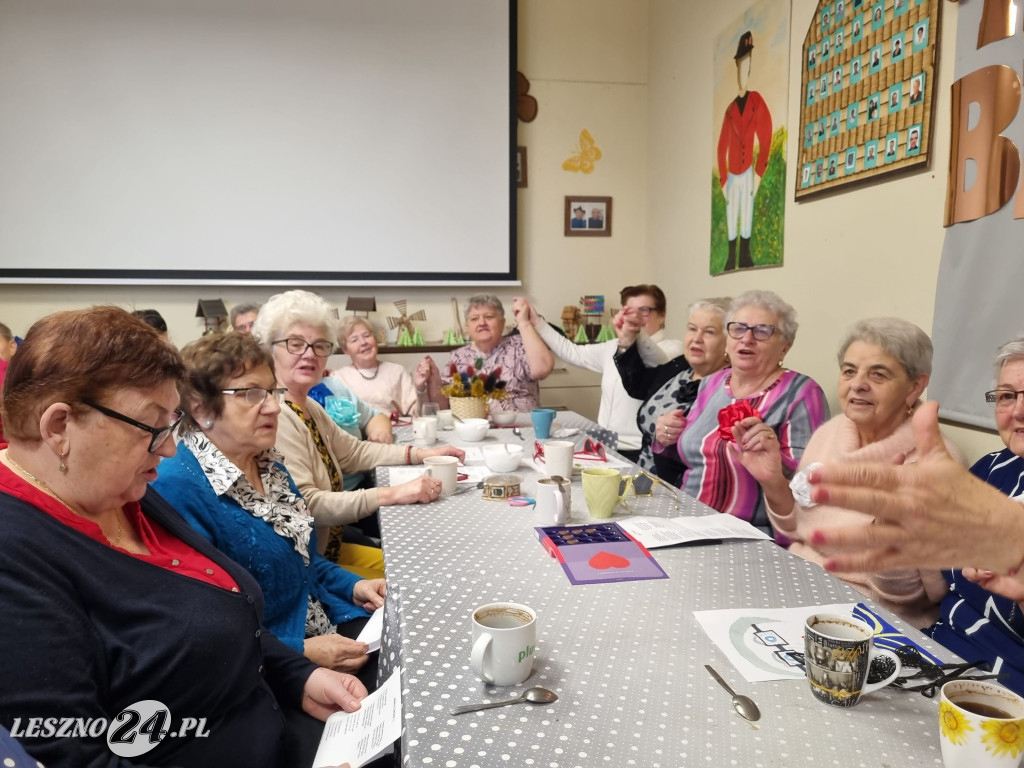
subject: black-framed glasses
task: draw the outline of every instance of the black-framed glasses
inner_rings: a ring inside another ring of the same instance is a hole
[[[1014,407],[1020,395],[1024,395],[1024,390],[997,389],[985,393],[985,399],[988,404],[994,405],[999,409],[1009,409]]]
[[[749,330],[753,335],[754,339],[761,341],[769,340],[778,328],[772,324],[760,324],[750,325],[743,323],[733,321],[726,324],[727,333],[734,339],[742,339]]]
[[[649,316],[653,312],[658,311],[656,307],[644,306],[639,307],[634,307],[630,309],[634,312],[641,316],[645,317]]]
[[[268,389],[257,387],[245,387],[222,390],[222,394],[242,395],[247,404],[251,406],[257,406],[262,405],[268,396],[273,396],[279,403],[288,390],[284,387]]]
[[[111,418],[118,420],[143,430],[151,435],[150,443],[148,449],[149,453],[155,453],[158,448],[166,442],[167,438],[173,435],[180,423],[183,413],[179,408],[171,413],[170,422],[167,426],[159,427],[153,427],[116,411],[89,400],[82,400],[84,404]]]
[[[283,339],[279,339],[272,342],[272,345],[283,344],[290,355],[300,356],[304,354],[306,350],[311,348],[317,357],[326,357],[330,356],[334,348],[333,342],[326,340],[320,340],[313,342],[308,342],[304,339],[297,337],[290,337]]]

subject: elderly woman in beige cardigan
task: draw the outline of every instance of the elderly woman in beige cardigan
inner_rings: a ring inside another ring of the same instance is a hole
[[[811,530],[854,525],[872,520],[871,516],[860,512],[811,502],[801,481],[807,468],[814,463],[871,462],[915,461],[916,452],[911,417],[928,382],[931,369],[932,343],[919,327],[898,318],[874,318],[856,322],[847,332],[838,352],[839,370],[838,395],[842,412],[815,431],[804,452],[793,484],[782,474],[777,445],[746,446],[738,458],[763,486],[772,525],[792,541],[791,552],[822,566],[830,552],[811,542]],[[940,602],[948,587],[938,570],[901,569],[882,573],[842,573],[838,577],[918,628],[930,626],[938,616]],[[962,463],[960,452],[947,441],[949,452]]]
[[[320,405],[306,395],[322,379],[327,358],[333,349],[337,323],[332,308],[324,299],[308,291],[295,290],[275,295],[261,308],[252,332],[272,351],[278,384],[288,390],[280,416],[276,446],[284,456],[285,463],[317,524],[321,552],[350,570],[371,579],[382,574],[380,551],[341,542],[341,527],[374,514],[380,506],[428,503],[440,497],[441,482],[426,475],[396,486],[349,491],[342,491],[342,473],[371,470],[380,465],[418,464],[427,456],[450,455],[463,459],[464,452],[449,445],[427,449],[358,440],[335,424]]]

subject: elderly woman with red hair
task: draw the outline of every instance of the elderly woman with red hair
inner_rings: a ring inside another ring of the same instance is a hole
[[[17,718],[102,718],[110,722],[142,700],[156,700],[177,717],[205,718],[205,735],[158,739],[143,759],[146,765],[206,767],[236,765],[294,766],[311,764],[322,726],[319,720],[338,710],[354,711],[367,691],[354,677],[317,666],[263,629],[263,594],[250,574],[198,534],[150,487],[161,459],[175,455],[175,433],[181,416],[177,387],[185,372],[178,352],[146,324],[118,308],[98,307],[54,314],[34,324],[8,370],[3,408],[10,443],[0,453],[0,610],[7,630],[0,634],[0,726],[11,727]],[[67,737],[44,733],[24,745],[34,758],[56,768],[125,764],[112,756],[105,738],[76,734]]]

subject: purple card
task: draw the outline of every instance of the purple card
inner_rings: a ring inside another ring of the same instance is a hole
[[[586,525],[541,527],[535,528],[542,544],[549,553],[558,560],[572,584],[587,584],[669,578],[647,549],[615,523]]]

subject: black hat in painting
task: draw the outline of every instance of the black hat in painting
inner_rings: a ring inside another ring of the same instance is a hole
[[[738,45],[734,60],[739,60],[746,56],[752,51],[754,47],[753,43],[752,32],[748,30],[741,35]]]

